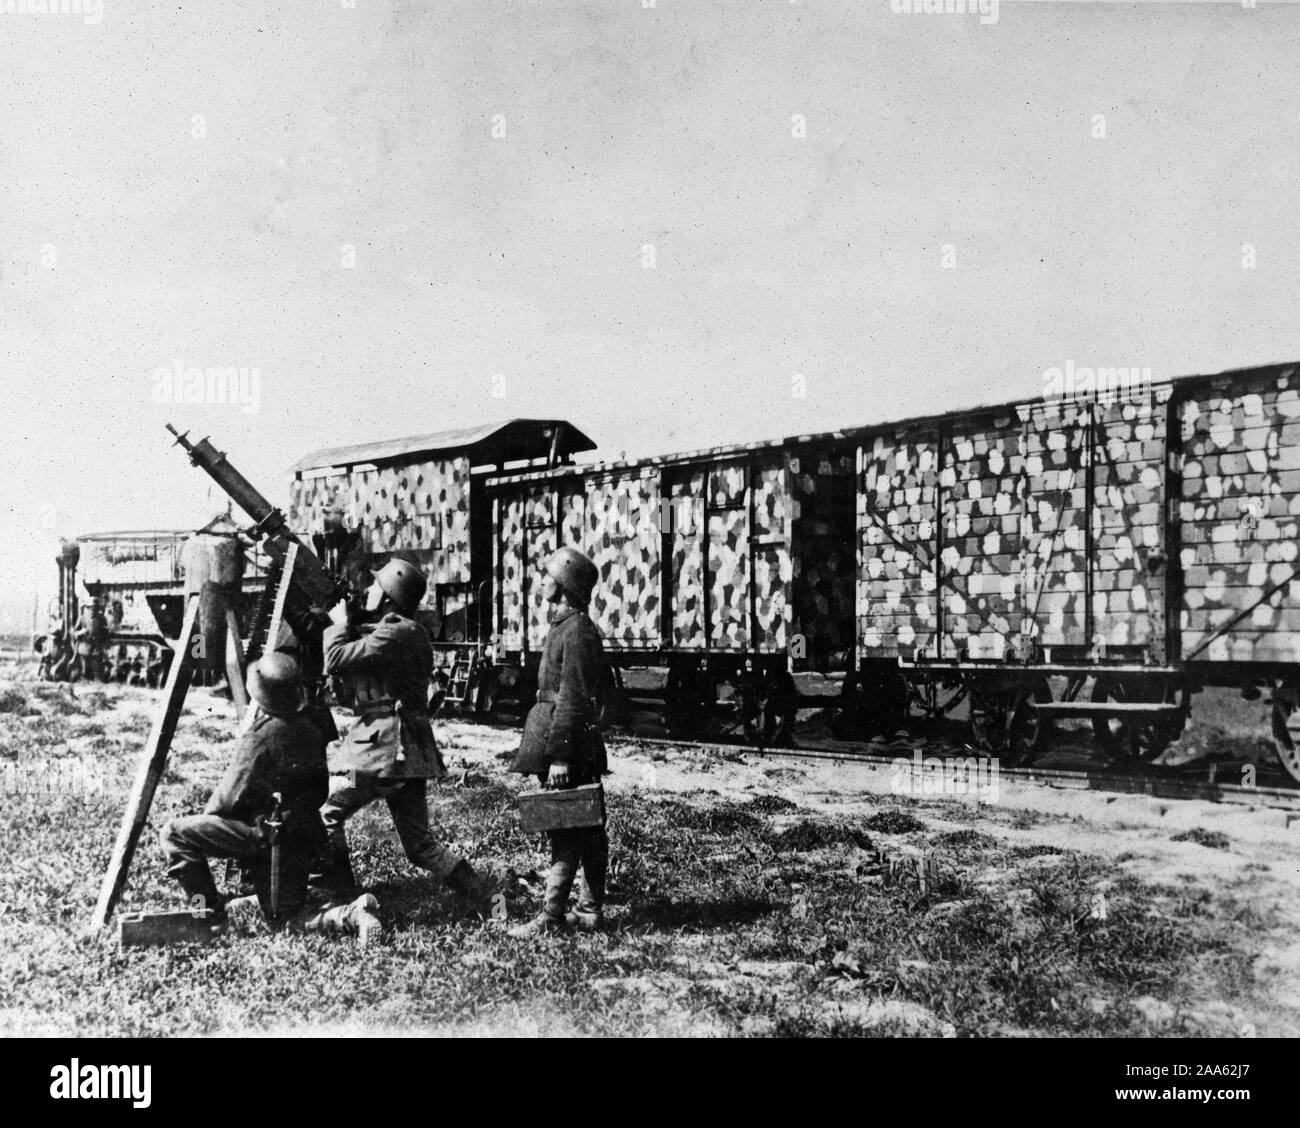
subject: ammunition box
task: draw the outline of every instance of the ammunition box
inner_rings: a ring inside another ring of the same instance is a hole
[[[138,946],[161,945],[177,943],[211,943],[220,932],[220,926],[215,923],[213,909],[196,912],[188,910],[160,913],[129,913],[122,916],[119,922],[119,943],[122,948]]]
[[[534,790],[520,793],[518,798],[521,826],[524,831],[530,833],[563,829],[600,826],[605,824],[605,808],[603,787],[599,782],[568,789]]]

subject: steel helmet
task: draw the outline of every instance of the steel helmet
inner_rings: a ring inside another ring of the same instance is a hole
[[[566,547],[560,549],[547,559],[544,570],[554,578],[559,587],[581,604],[587,604],[598,577],[598,569],[588,558],[573,548]]]
[[[305,695],[303,691],[297,662],[288,654],[274,651],[266,654],[249,668],[247,679],[248,694],[265,712],[279,716],[290,715],[300,710],[305,704]]]
[[[412,613],[419,607],[427,589],[427,581],[419,569],[407,561],[397,558],[391,558],[374,576],[374,581],[382,591],[386,595],[405,612]]]

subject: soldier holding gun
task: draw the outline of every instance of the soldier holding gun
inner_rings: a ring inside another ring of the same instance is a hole
[[[374,621],[355,625],[350,605],[341,600],[332,610],[323,641],[325,674],[342,678],[348,685],[358,719],[344,739],[331,751],[329,796],[320,812],[329,841],[327,883],[337,892],[356,888],[344,830],[346,821],[363,807],[381,798],[386,801],[406,857],[415,865],[431,872],[443,885],[475,901],[487,898],[486,884],[465,860],[435,839],[430,831],[426,780],[443,778],[447,773],[433,734],[428,708],[433,652],[427,631],[413,618],[428,585],[420,571],[407,561],[394,557],[378,570],[366,597],[365,611]]]

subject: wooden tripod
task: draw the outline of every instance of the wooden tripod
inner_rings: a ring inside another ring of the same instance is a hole
[[[198,625],[200,598],[190,599],[167,678],[165,689],[139,762],[113,852],[103,877],[91,925],[100,929],[108,923],[119,900],[158,785],[164,773],[176,727],[194,672],[201,641]],[[245,658],[234,608],[226,608],[226,621],[229,644],[226,650],[226,673],[238,717],[241,721],[248,705],[245,687]],[[285,565],[276,581],[275,601],[266,638],[273,640],[277,637],[297,552],[297,543],[289,545]]]

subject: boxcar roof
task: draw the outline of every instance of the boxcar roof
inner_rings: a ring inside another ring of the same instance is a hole
[[[483,461],[502,463],[506,461],[543,457],[550,453],[552,434],[555,428],[560,428],[556,449],[557,457],[594,449],[596,444],[565,420],[512,419],[478,426],[313,451],[301,459],[291,467],[294,473],[331,467],[409,459],[419,455],[469,450]]]
[[[824,432],[812,433],[649,456],[637,459],[590,462],[559,467],[549,470],[524,470],[491,476],[490,483],[503,485],[523,481],[575,475],[600,474],[647,467],[700,462],[736,457],[749,452],[848,441],[901,427],[930,425],[940,421],[985,416],[992,413],[1012,411],[1043,402],[1060,402],[1043,398],[1033,400],[1025,399],[970,406],[946,412],[879,421]],[[1294,369],[1299,361],[1228,370],[1218,373],[1151,380],[1151,388],[1178,386],[1182,389],[1231,376],[1261,377]]]

